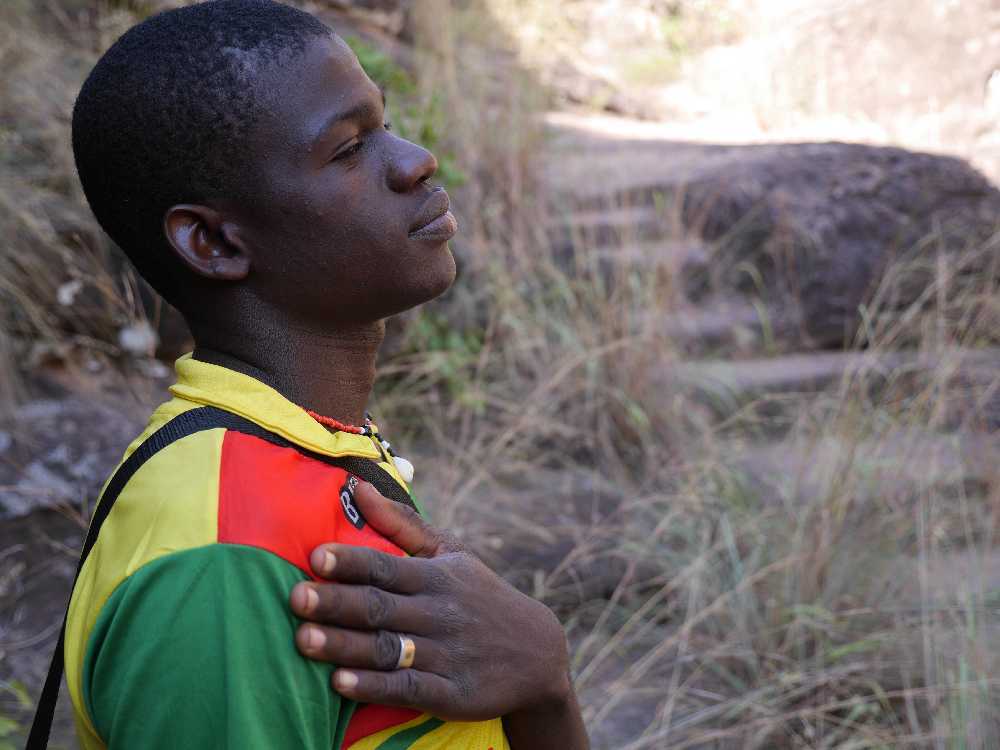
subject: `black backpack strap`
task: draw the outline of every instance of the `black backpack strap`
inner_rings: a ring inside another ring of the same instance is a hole
[[[123,489],[141,466],[159,451],[180,439],[205,430],[223,428],[263,439],[273,444],[294,449],[305,455],[334,467],[340,468],[370,483],[385,497],[417,509],[408,493],[392,476],[372,460],[351,456],[334,458],[305,449],[249,420],[219,408],[206,406],[192,409],[173,418],[150,436],[122,463],[109,482],[98,503],[85,539],[71,590],[70,597],[83,565],[96,542],[99,531]],[[64,643],[69,602],[39,700],[25,750],[46,750],[64,669]]]
[[[393,477],[373,460],[356,456],[332,457],[317,453],[296,444],[280,436],[241,416],[213,407],[202,407],[194,411],[207,411],[204,419],[212,421],[211,427],[224,427],[231,430],[260,438],[275,445],[293,449],[304,455],[334,467],[340,468],[372,484],[383,496],[418,510],[411,496]]]

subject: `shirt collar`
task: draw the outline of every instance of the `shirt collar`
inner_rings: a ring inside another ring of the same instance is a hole
[[[371,438],[346,432],[330,432],[307,414],[305,410],[291,402],[270,386],[248,375],[217,365],[194,359],[189,352],[175,362],[177,382],[169,388],[175,397],[200,404],[218,407],[239,415],[298,445],[318,453],[334,457],[353,455],[377,460],[381,457]]]

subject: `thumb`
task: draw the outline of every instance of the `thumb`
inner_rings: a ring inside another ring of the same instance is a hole
[[[366,521],[379,533],[411,556],[424,557],[432,557],[449,552],[462,551],[463,547],[449,534],[438,529],[425,521],[417,512],[410,507],[386,498],[370,482],[360,481],[355,491],[355,502]]]

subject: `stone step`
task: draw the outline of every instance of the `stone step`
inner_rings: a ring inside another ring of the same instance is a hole
[[[825,352],[790,354],[781,357],[725,360],[706,360],[682,363],[664,369],[659,378],[666,386],[671,382],[709,393],[725,392],[733,396],[753,397],[761,394],[779,392],[815,392],[847,377],[870,376],[885,380],[904,374],[925,373],[952,361],[963,376],[981,379],[994,378],[1000,365],[1000,348],[970,349],[953,348],[938,352],[901,351],[893,352]]]
[[[634,274],[655,274],[658,278],[671,280],[679,292],[685,291],[684,280],[691,275],[690,269],[702,269],[707,265],[710,254],[703,244],[696,240],[666,237],[656,237],[633,241],[624,241],[624,235],[631,230],[623,229],[614,230],[623,241],[602,245],[590,244],[590,228],[580,231],[564,228],[562,238],[554,244],[556,261],[562,269],[576,277],[600,277],[606,285],[612,286],[619,281],[631,279]],[[597,228],[597,234],[609,238],[612,231],[609,227]]]
[[[650,208],[668,214],[678,208],[684,196],[684,188],[682,184],[660,181],[656,182],[627,182],[614,189],[596,192],[576,191],[556,193],[548,202],[551,211],[555,213],[575,213],[604,212],[632,208]]]
[[[800,436],[767,443],[728,441],[720,453],[731,466],[745,472],[757,491],[781,501],[799,502],[810,499],[823,500],[832,489],[859,498],[897,502],[931,486],[961,488],[990,486],[1000,475],[1000,439],[994,434],[979,432],[936,433],[923,429],[912,428],[897,431],[882,437],[853,441],[834,435],[816,437]]]
[[[666,267],[677,267],[694,259],[703,260],[708,258],[707,250],[703,242],[693,238],[661,237],[643,241],[583,248],[580,255],[585,258],[592,258],[626,267],[649,268]]]
[[[652,186],[674,186],[687,184],[697,179],[710,168],[726,164],[745,157],[746,148],[723,145],[698,144],[671,138],[669,134],[657,133],[650,137],[608,137],[609,133],[621,133],[621,121],[610,123],[611,130],[596,132],[580,127],[568,120],[565,113],[547,116],[552,135],[541,175],[550,194],[581,201],[592,199],[599,201],[604,196]]]
[[[672,311],[662,319],[664,333],[679,348],[689,353],[725,346],[744,353],[759,353],[799,342],[799,327],[795,312],[788,310],[779,310],[738,300],[706,300],[702,304]]]
[[[606,245],[589,245],[582,242],[582,235],[578,234],[573,237],[563,237],[564,244],[558,257],[563,267],[578,275],[596,271],[606,279],[613,279],[618,273],[631,271],[679,273],[686,264],[695,262],[700,264],[706,261],[708,254],[703,244],[695,240],[660,237],[640,241],[617,243]]]
[[[824,421],[843,411],[843,405],[892,404],[896,410],[930,388],[936,389],[931,401],[918,400],[918,406],[925,414],[933,401],[936,424],[943,429],[956,429],[972,425],[981,430],[1000,430],[1000,348],[976,350],[952,349],[938,353],[909,351],[891,352],[821,352],[761,358],[724,360],[706,359],[661,366],[648,378],[666,393],[681,393],[704,409],[704,418],[718,420],[724,434],[738,434],[749,429],[759,437],[780,438],[804,419]],[[933,383],[948,384],[943,389]]]
[[[560,253],[569,250],[578,251],[582,248],[596,248],[613,247],[662,239],[668,234],[669,221],[661,211],[649,206],[635,206],[614,209],[567,213],[549,222],[546,228],[550,244]]]

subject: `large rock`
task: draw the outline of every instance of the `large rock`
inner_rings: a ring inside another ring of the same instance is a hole
[[[602,141],[601,136],[576,134],[557,158],[551,183],[562,211],[571,206],[576,213],[569,223],[622,207],[643,211],[657,221],[664,241],[684,235],[697,250],[683,265],[684,289],[694,298],[711,293],[764,292],[768,303],[792,307],[814,345],[838,347],[854,338],[861,320],[860,307],[870,302],[892,261],[916,261],[908,274],[899,276],[889,295],[881,294],[881,305],[899,308],[917,300],[940,269],[938,254],[944,253],[946,270],[970,279],[986,269],[997,273],[996,252],[985,243],[1000,226],[1000,193],[988,180],[960,159],[891,148],[839,143],[738,146],[710,146],[653,139]],[[624,225],[618,233],[623,237],[635,233]],[[643,225],[642,238],[649,242],[649,226]]]
[[[697,287],[699,275],[712,285],[749,290],[757,283],[747,267],[760,271],[767,288],[787,297],[800,308],[806,331],[818,345],[838,346],[854,337],[861,320],[860,307],[870,302],[891,262],[911,263],[911,270],[894,285],[885,303],[898,308],[915,302],[935,276],[937,253],[946,253],[948,270],[985,270],[991,256],[981,247],[1000,225],[1000,192],[976,171],[958,159],[895,149],[833,143],[744,148],[732,162],[701,175],[687,188],[683,214],[688,225],[711,245],[708,263],[691,279]]]

